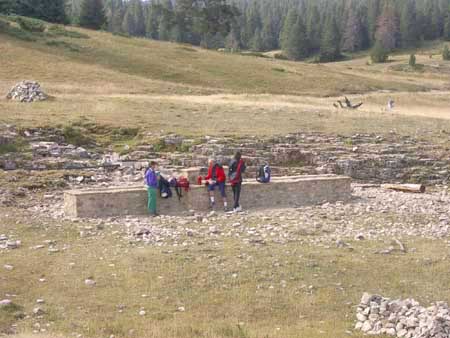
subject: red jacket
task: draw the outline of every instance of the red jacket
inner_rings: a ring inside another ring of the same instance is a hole
[[[225,182],[226,180],[226,176],[223,167],[216,164],[214,164],[210,166],[208,170],[208,174],[205,178],[205,180],[209,180],[215,178],[216,182]],[[213,175],[213,170],[215,167],[215,175]]]

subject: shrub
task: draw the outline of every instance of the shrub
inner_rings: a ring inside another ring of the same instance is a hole
[[[413,54],[411,54],[409,60],[409,65],[411,68],[415,68],[416,66],[416,56]]]
[[[90,37],[86,34],[80,33],[76,31],[73,31],[65,29],[64,26],[58,25],[51,25],[53,26],[49,27],[47,31],[49,35],[54,36],[60,36],[72,38],[83,39],[89,39]]]
[[[74,44],[68,43],[64,41],[54,40],[48,40],[50,41],[46,41],[46,45],[54,47],[58,47],[65,48],[69,50],[74,52],[78,52],[81,50],[80,47]]]
[[[63,134],[66,143],[72,144],[76,146],[81,146],[88,145],[92,143],[92,140],[88,137],[84,135],[83,131],[79,128],[75,128],[71,126],[68,126],[63,129]]]
[[[443,51],[443,60],[450,61],[450,50],[448,46],[449,45],[445,45]]]
[[[389,57],[389,53],[388,52],[379,41],[377,41],[371,51],[370,54],[371,59],[373,63],[383,63],[387,61]]]
[[[0,145],[0,155],[8,153],[14,153],[18,152],[18,146],[15,144],[13,143],[10,143],[6,144]]]
[[[13,26],[9,25],[10,26],[5,26],[3,30],[7,34],[13,37],[24,41],[31,42],[36,41],[37,39],[36,35],[33,33],[26,31],[23,30]]]
[[[22,17],[17,17],[16,22],[19,24],[20,28],[26,31],[31,32],[44,32],[46,28],[46,23],[40,20]]]

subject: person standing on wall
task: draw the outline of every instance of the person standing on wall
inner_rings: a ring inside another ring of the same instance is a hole
[[[242,175],[245,171],[246,167],[240,152],[237,152],[233,160],[230,165],[229,172],[229,180],[232,187],[233,194],[234,198],[234,206],[233,211],[238,212],[242,211],[242,207],[240,205],[240,198],[242,182],[243,180]]]
[[[157,167],[157,162],[152,161],[149,167],[146,171],[145,176],[145,182],[147,187],[148,195],[148,209],[151,216],[157,216],[157,200],[158,180],[158,176],[156,171]]]

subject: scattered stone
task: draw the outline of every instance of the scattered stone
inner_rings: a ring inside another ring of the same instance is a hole
[[[355,330],[360,330],[369,335],[387,335],[399,337],[416,338],[448,338],[450,335],[450,309],[446,302],[437,302],[428,307],[423,307],[416,301],[412,299],[398,300],[392,300],[381,296],[364,293],[357,309]]]
[[[42,308],[38,307],[35,307],[32,312],[34,312],[32,313],[36,316],[41,316],[45,314],[45,312]]]
[[[4,267],[6,270],[11,271],[14,269],[14,266],[7,264],[5,264]]]
[[[12,304],[12,301],[9,299],[2,299],[4,300],[0,300],[0,308],[3,307],[4,307],[8,306]]]
[[[96,281],[90,278],[89,278],[85,280],[85,285],[90,286],[91,286],[91,287],[96,285]]]

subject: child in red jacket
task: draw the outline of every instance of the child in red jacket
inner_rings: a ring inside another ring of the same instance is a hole
[[[210,207],[214,209],[215,201],[214,192],[215,189],[217,186],[221,194],[223,201],[224,209],[226,212],[228,207],[227,202],[225,188],[226,176],[223,168],[221,163],[214,160],[210,158],[209,163],[208,175],[204,178],[207,183],[208,190],[210,199]]]

